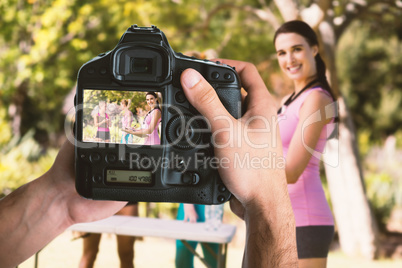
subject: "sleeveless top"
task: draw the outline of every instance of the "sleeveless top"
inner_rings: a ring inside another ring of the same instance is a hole
[[[319,167],[320,163],[320,158],[325,146],[327,138],[329,137],[333,129],[333,124],[330,123],[324,126],[313,154],[308,164],[296,183],[292,184],[288,184],[288,190],[295,217],[297,227],[303,226],[322,225],[334,225],[333,217],[325,196],[320,177]],[[328,92],[318,87],[315,87],[304,91],[300,96],[287,106],[285,111],[278,115],[278,122],[283,148],[284,157],[286,158],[290,143],[295,132],[299,119],[299,111],[305,100],[312,91],[319,91],[329,95]]]
[[[105,122],[101,124],[98,127],[98,131],[105,132],[109,132],[109,126],[107,122]],[[107,113],[104,114],[104,116],[101,116],[99,112],[97,115],[98,119],[98,122],[100,122],[106,119],[109,119],[109,117]]]
[[[122,128],[130,128],[133,120],[133,113],[130,111],[129,110],[125,111],[124,110],[121,112],[122,118],[121,120],[122,124]],[[127,134],[126,132],[122,131],[123,134]]]
[[[160,140],[158,132],[158,128],[161,121],[161,119],[160,117],[152,133],[148,135],[145,139],[144,145],[158,145],[160,144]],[[155,116],[156,111],[162,112],[158,109],[155,109],[148,113],[144,119],[142,126],[143,129],[148,129],[153,117]]]

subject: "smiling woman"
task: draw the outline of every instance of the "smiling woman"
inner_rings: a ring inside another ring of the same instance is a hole
[[[317,73],[316,69],[316,65],[314,59],[318,52],[318,45],[310,46],[304,37],[294,33],[288,33],[279,35],[276,40],[276,44],[278,60],[280,66],[283,72],[284,72],[294,81],[295,85],[295,92],[297,93],[305,84],[306,80],[311,80],[315,78]]]
[[[327,256],[334,232],[334,221],[321,184],[319,170],[319,161],[328,136],[333,131],[331,123],[334,119],[325,113],[334,108],[332,104],[335,99],[325,76],[325,65],[320,57],[317,38],[313,30],[305,23],[301,21],[291,21],[282,25],[277,31],[274,38],[274,42],[277,53],[278,62],[281,69],[294,83],[294,93],[283,102],[283,106],[278,112],[279,127],[286,161],[285,168],[288,185],[288,189],[296,222],[296,233],[299,267],[319,268],[326,267]]]

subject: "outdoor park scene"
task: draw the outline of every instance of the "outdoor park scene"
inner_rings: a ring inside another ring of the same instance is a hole
[[[21,186],[34,180],[49,170],[66,138],[66,125],[71,125],[71,117],[74,113],[74,99],[77,75],[82,65],[103,52],[112,50],[128,27],[134,24],[141,26],[155,25],[165,33],[170,45],[175,51],[202,59],[220,58],[251,62],[255,65],[279,108],[294,90],[294,80],[285,73],[274,39],[276,30],[285,22],[297,19],[306,22],[316,33],[319,44],[318,51],[326,65],[326,77],[336,98],[338,119],[332,122],[338,130],[327,141],[322,153],[319,169],[320,182],[334,222],[334,235],[329,248],[327,267],[402,267],[402,128],[402,52],[402,1],[398,0],[272,0],[202,1],[198,0],[98,1],[42,1],[38,0],[20,1],[2,0],[0,4],[0,149],[0,198],[4,198]],[[130,100],[128,109],[133,114],[132,129],[141,129],[143,120],[150,108],[145,99],[146,90],[134,96],[130,91],[88,91],[86,97],[89,105],[83,135],[91,143],[97,135],[94,124],[100,99],[105,99],[115,113],[112,124],[110,143],[120,143],[122,138],[121,125],[122,99]],[[36,260],[39,267],[78,267],[83,251],[84,233],[67,230],[41,250],[36,259],[34,255],[17,267],[34,267]],[[134,250],[135,267],[175,267],[176,239],[145,235],[136,236]],[[236,231],[228,245],[225,267],[241,267],[245,240],[245,226],[243,221],[233,214],[227,202],[224,206],[222,224],[236,226]],[[183,209],[183,205],[172,203],[140,203],[136,215],[143,218],[174,220]],[[115,234],[103,233],[94,268],[119,267],[119,258]],[[195,267],[204,267],[202,262],[195,258]],[[196,250],[201,256],[205,254],[199,245]],[[138,138],[134,143],[142,144],[144,138]],[[297,71],[294,65],[289,72]]]
[[[129,134],[129,140],[125,141],[121,139],[125,128],[128,128],[132,130],[140,129],[149,110],[150,110],[146,102],[146,92],[136,89],[129,91],[105,90],[95,90],[85,89],[83,93],[83,120],[82,133],[84,142],[100,142],[96,138],[97,127],[95,125],[96,116],[99,116],[99,103],[103,101],[105,104],[105,114],[107,114],[108,125],[110,132],[110,138],[109,143],[123,143],[136,144],[140,145],[144,143],[144,138]],[[158,97],[158,102],[162,101],[160,97]],[[158,134],[160,138],[160,129]],[[127,109],[123,108],[127,105]]]

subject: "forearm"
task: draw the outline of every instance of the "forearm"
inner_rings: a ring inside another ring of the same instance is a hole
[[[270,267],[296,267],[298,266],[294,217],[283,176],[276,178],[277,181],[271,184],[276,186],[271,187],[265,191],[265,195],[260,198],[256,198],[253,203],[249,205],[244,216],[246,224],[246,248],[243,261],[243,267]]]
[[[150,129],[143,129],[137,130],[133,130],[125,129],[127,130],[123,130],[126,132],[134,135],[140,137],[145,137],[150,134],[151,134],[151,133]]]
[[[0,267],[14,267],[28,258],[41,249],[53,239],[65,230],[70,224],[68,220],[66,207],[63,207],[63,201],[54,187],[48,186],[53,181],[45,175],[30,183],[21,187],[0,201],[0,217],[2,220],[0,227]]]

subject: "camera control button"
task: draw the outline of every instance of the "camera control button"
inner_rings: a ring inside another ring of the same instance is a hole
[[[227,189],[225,185],[221,184],[218,186],[218,188],[219,192],[223,192],[222,193],[226,191]]]
[[[193,172],[186,172],[182,174],[182,183],[185,184],[197,184],[199,182],[200,178],[198,174]]]
[[[93,163],[100,162],[101,160],[101,155],[98,153],[91,153],[89,157],[90,161]]]
[[[106,159],[105,159],[107,163],[111,164],[116,162],[117,160],[117,156],[114,154],[110,153],[106,155]]]
[[[225,202],[225,197],[221,195],[219,195],[217,199],[218,201],[218,202],[222,203]]]
[[[87,68],[87,73],[90,74],[94,74],[95,73],[95,69],[91,68],[89,68],[88,70]]]
[[[232,78],[232,74],[228,73],[225,73],[224,78],[227,80],[231,80]]]
[[[218,72],[213,72],[211,75],[212,79],[219,79],[220,75]]]
[[[102,176],[98,174],[94,174],[96,175],[93,175],[92,179],[94,183],[101,183],[102,181]]]
[[[99,71],[101,75],[105,75],[107,72],[106,68],[101,68]]]
[[[180,103],[184,103],[186,100],[185,96],[183,92],[178,92],[175,94],[175,98],[176,102]]]

